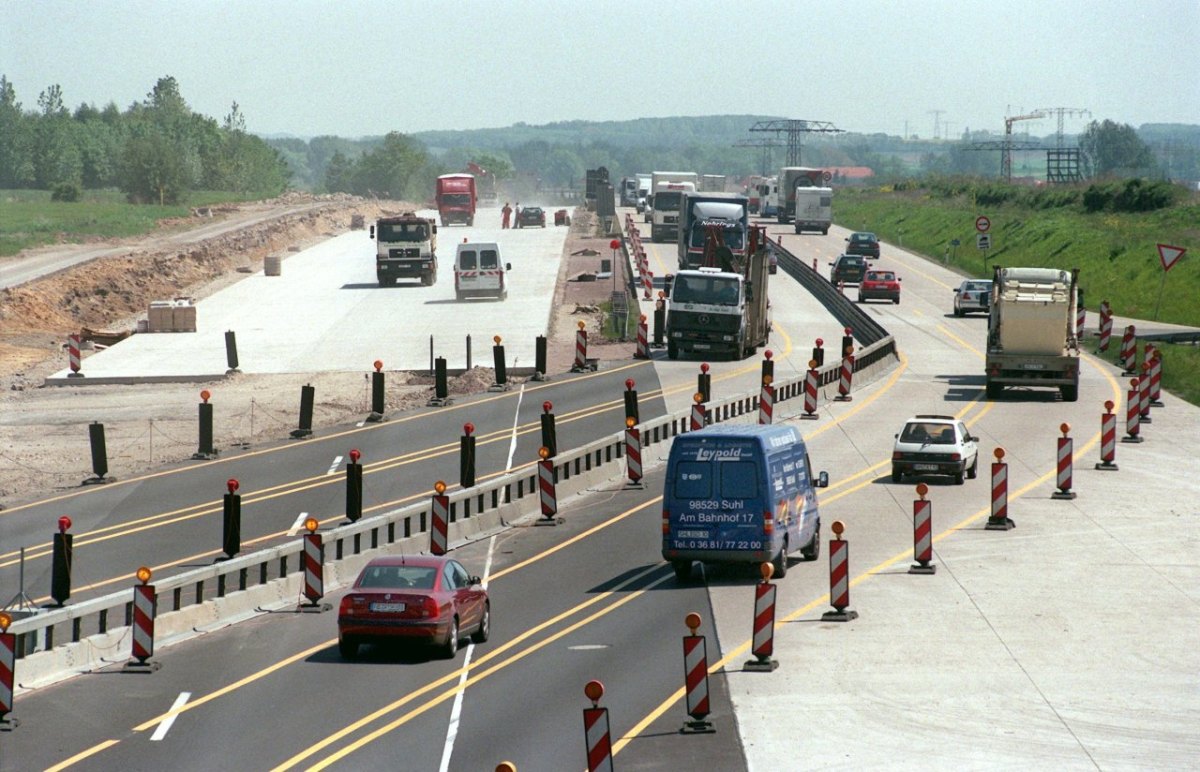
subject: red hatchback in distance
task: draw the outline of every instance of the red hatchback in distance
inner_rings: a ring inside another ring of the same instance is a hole
[[[488,639],[490,631],[490,601],[479,577],[470,575],[458,561],[447,557],[420,556],[375,558],[363,568],[350,591],[342,599],[338,615],[339,651],[343,658],[354,659],[360,644],[385,641],[412,641],[435,646],[442,657],[453,658],[466,631],[470,631],[473,642],[482,643]]]
[[[893,271],[879,270],[868,270],[859,286],[858,302],[862,303],[869,299],[880,299],[891,300],[896,304],[900,304],[900,280]]]

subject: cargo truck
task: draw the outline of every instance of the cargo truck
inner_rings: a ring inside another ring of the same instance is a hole
[[[783,167],[778,176],[778,188],[780,197],[776,216],[779,223],[791,222],[795,215],[796,208],[795,191],[798,186],[807,187],[819,187],[824,185],[825,171],[821,169],[806,167]]]
[[[375,261],[377,280],[380,286],[392,286],[401,278],[418,278],[423,286],[434,285],[437,277],[437,223],[432,219],[417,216],[414,212],[406,212],[400,215],[379,218],[369,232],[376,245]]]
[[[714,175],[706,174],[701,176],[699,187],[699,191],[706,192],[724,192],[727,178],[726,175]]]
[[[749,221],[747,197],[735,194],[689,193],[684,196],[680,214],[681,226],[677,241],[678,267],[682,270],[700,268],[704,262],[708,229],[715,226],[721,229],[725,246],[731,251],[734,261],[738,263],[745,262]]]
[[[666,327],[669,359],[677,359],[680,353],[698,352],[729,355],[732,359],[740,359],[753,355],[757,347],[767,343],[770,329],[768,293],[769,257],[764,228],[757,226],[751,230],[747,259],[739,263],[734,261],[731,250],[723,244],[723,228],[714,226],[707,229],[705,260],[707,267],[679,272],[674,278],[668,300]]]
[[[626,176],[621,179],[619,188],[620,206],[627,207],[635,206],[637,195],[637,180],[633,177]]]
[[[647,200],[650,195],[651,187],[651,175],[640,173],[635,175],[636,181],[636,207],[638,212],[645,212]],[[646,222],[650,222],[647,216]]]
[[[823,234],[827,234],[832,220],[832,200],[833,190],[828,187],[811,187],[797,186],[794,192],[795,209],[794,214],[794,228],[796,235],[806,230],[819,231]]]
[[[696,192],[699,177],[696,173],[686,172],[665,172],[657,171],[652,173],[651,238],[652,242],[673,241],[678,238],[680,210],[683,194]]]
[[[1074,402],[1078,397],[1080,350],[1075,328],[1078,284],[1078,268],[1071,271],[1049,268],[1008,268],[995,265],[990,309],[985,364],[985,391],[988,399],[996,399],[1007,386],[1058,387],[1063,401]]]
[[[436,203],[442,227],[455,223],[472,226],[477,204],[476,182],[474,175],[462,173],[440,175],[436,182]]]

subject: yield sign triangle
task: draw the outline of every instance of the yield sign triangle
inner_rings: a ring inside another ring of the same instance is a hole
[[[1157,247],[1164,270],[1164,272],[1169,270],[1186,252],[1186,248],[1184,248],[1158,243]]]

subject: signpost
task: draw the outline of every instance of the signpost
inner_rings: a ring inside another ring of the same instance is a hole
[[[977,236],[977,248],[985,251],[991,248],[990,238],[990,234],[984,233],[979,233]]]
[[[980,234],[984,234],[988,232],[990,228],[990,219],[982,214],[975,219],[975,228]]]
[[[1165,286],[1166,274],[1186,252],[1186,248],[1159,243],[1157,243],[1157,249],[1163,269],[1163,275],[1160,285],[1160,290],[1156,304],[1154,315],[1154,321],[1158,319],[1161,300]]]

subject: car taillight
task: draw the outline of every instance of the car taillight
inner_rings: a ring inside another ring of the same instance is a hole
[[[344,615],[350,613],[352,606],[352,601],[351,597],[347,595],[342,598],[339,608],[339,615]]]
[[[764,511],[764,524],[763,529],[764,535],[769,536],[773,535],[774,529],[774,520],[772,512],[768,510],[769,511]]]
[[[894,451],[892,456],[893,460],[900,460],[902,459],[904,454],[902,452],[898,451]]]
[[[670,527],[669,526],[669,510],[664,509],[662,513],[662,533],[664,536],[669,534]]]
[[[951,455],[951,460],[953,461],[957,461],[961,460],[961,455],[956,452],[949,455]]]
[[[422,618],[432,618],[438,616],[439,608],[436,600],[430,597],[423,597],[418,610],[418,615]]]

